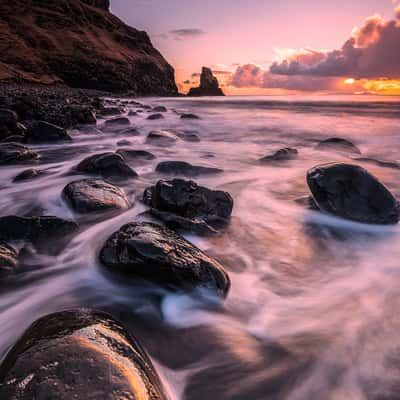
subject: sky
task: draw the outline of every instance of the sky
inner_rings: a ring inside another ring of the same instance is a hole
[[[400,0],[111,0],[111,11],[134,28],[147,31],[153,43],[175,69],[176,81],[181,92],[185,92],[199,81],[198,73],[203,65],[211,67],[227,94],[352,93],[400,94]]]

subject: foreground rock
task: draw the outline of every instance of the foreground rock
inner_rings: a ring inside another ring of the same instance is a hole
[[[8,216],[0,217],[0,240],[8,241],[23,240],[30,241],[35,244],[39,244],[42,242],[47,242],[63,238],[68,236],[75,232],[78,228],[78,226],[74,221],[66,220],[52,216],[26,217],[22,217],[12,215]]]
[[[167,400],[162,385],[151,361],[135,338],[131,336],[121,324],[105,313],[84,309],[65,311],[43,317],[31,325],[10,351],[0,367],[0,399],[5,400],[52,399],[62,400],[81,399],[98,399],[119,400],[123,399],[152,400]]]
[[[44,175],[44,171],[32,168],[33,169],[28,169],[23,171],[14,177],[13,182],[20,182],[33,179],[38,177]]]
[[[48,123],[44,121],[35,121],[28,129],[25,135],[25,143],[43,143],[65,141],[71,141],[72,139],[68,134],[65,129],[60,127],[53,124]]]
[[[18,263],[18,251],[12,246],[5,242],[1,241],[0,242],[0,275],[2,275],[13,271],[16,267]]]
[[[69,183],[63,190],[63,195],[71,206],[76,212],[83,213],[98,212],[103,211],[123,209],[127,209],[130,207],[130,203],[122,189],[105,181],[97,179],[85,179]]]
[[[361,152],[358,147],[353,144],[353,143],[346,139],[334,137],[335,138],[330,138],[322,141],[317,145],[317,149],[322,150],[331,150],[331,149],[343,152],[347,152],[357,154],[361,154]]]
[[[178,136],[171,132],[163,130],[154,130],[149,133],[146,140],[146,143],[160,145],[170,145],[174,143],[179,139]]]
[[[191,88],[187,96],[224,96],[222,89],[220,89],[218,81],[213,75],[211,69],[208,68],[203,66],[200,78],[200,86],[196,88]]]
[[[108,7],[91,6],[96,3],[106,3],[101,0],[36,1],[15,0],[0,3],[0,22],[2,38],[0,45],[1,60],[0,69],[0,80],[12,82],[31,82],[45,84],[64,84],[71,87],[119,92],[129,91],[137,95],[174,95],[178,93],[174,78],[174,70],[153,46],[147,34],[128,26],[110,12]]]
[[[155,171],[167,174],[178,174],[188,176],[196,176],[204,174],[214,174],[224,172],[220,169],[193,165],[189,163],[181,161],[166,161],[158,163]]]
[[[17,163],[36,159],[38,156],[38,154],[30,150],[25,146],[21,144],[15,143],[0,143],[0,165]]]
[[[79,163],[76,167],[76,171],[85,173],[92,174],[100,175],[106,178],[133,178],[138,176],[136,172],[126,163],[124,159],[121,155],[116,153],[109,152],[107,153],[96,154],[86,158]]]
[[[107,240],[100,253],[100,261],[111,271],[134,276],[158,283],[169,288],[176,289],[191,290],[198,287],[205,287],[216,291],[218,295],[226,296],[230,285],[229,277],[221,265],[182,237],[169,229],[156,224],[144,222],[135,222],[123,226],[120,230],[116,232]]]
[[[367,171],[359,166],[339,163],[337,164],[329,164],[317,166],[308,171],[307,176],[307,183],[318,206],[322,210],[344,218],[360,222],[374,224],[394,224],[398,222],[400,217],[399,205],[394,197],[385,186]]]
[[[268,162],[279,162],[292,160],[298,158],[298,153],[297,149],[293,148],[283,148],[270,155],[268,155],[260,159],[259,161],[267,163]]]
[[[216,233],[218,228],[225,226],[229,221],[233,207],[233,200],[229,193],[222,191],[215,191],[198,185],[192,181],[180,179],[176,179],[169,181],[160,180],[156,185],[146,189],[143,197],[144,203],[151,207],[151,213],[165,222],[170,228],[177,229],[191,230],[199,234]]]

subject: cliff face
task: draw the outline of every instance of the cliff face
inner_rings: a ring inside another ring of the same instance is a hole
[[[112,91],[123,91],[132,90],[138,95],[173,95],[177,93],[173,69],[153,46],[147,34],[130,27],[109,12],[110,0],[14,0],[12,1],[0,1],[0,81],[31,82],[47,84],[62,83],[74,87]]]
[[[200,87],[191,88],[187,96],[224,96],[223,92],[219,85],[217,78],[213,76],[211,69],[203,66],[202,71],[200,78]]]

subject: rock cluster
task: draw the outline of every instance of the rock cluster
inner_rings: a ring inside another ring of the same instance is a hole
[[[222,90],[219,86],[218,80],[214,77],[212,72],[210,68],[204,67],[203,66],[200,78],[200,86],[195,88],[191,88],[187,96],[225,96]]]

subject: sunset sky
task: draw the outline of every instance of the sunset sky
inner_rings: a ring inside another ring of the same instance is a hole
[[[155,45],[175,68],[177,84],[182,92],[198,83],[198,73],[203,65],[211,66],[227,94],[346,93],[400,94],[400,0],[282,0],[278,1],[272,0],[111,0],[112,11],[130,25],[147,31]]]

